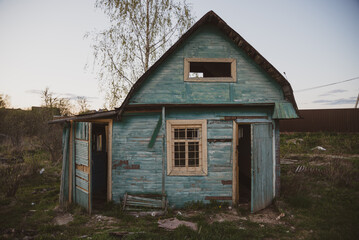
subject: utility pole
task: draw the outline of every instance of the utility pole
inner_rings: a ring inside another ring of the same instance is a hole
[[[358,106],[359,98],[359,92],[358,95],[354,109],[355,108],[359,107]]]

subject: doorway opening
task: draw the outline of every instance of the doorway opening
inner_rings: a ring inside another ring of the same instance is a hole
[[[108,123],[92,123],[92,136],[91,159],[92,159],[91,166],[92,170],[91,175],[91,182],[92,204],[92,208],[98,209],[102,207],[106,203],[107,199],[107,193],[108,165],[108,129]]]
[[[238,175],[239,181],[238,183],[239,203],[250,203],[251,199],[251,166],[251,128],[251,124],[239,124],[238,127],[238,147],[237,145],[238,151]]]

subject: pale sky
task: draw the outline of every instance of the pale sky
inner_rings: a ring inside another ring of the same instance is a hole
[[[292,86],[299,109],[320,108],[353,108],[359,92],[359,79],[330,86],[302,92],[300,90],[342,81],[359,77],[359,0],[250,0],[246,1],[242,0],[194,0],[188,1],[192,6],[196,21],[210,10],[214,11],[242,36],[274,66],[282,73],[285,72]],[[94,0],[0,0],[0,93],[9,95],[12,107],[28,108],[41,105],[40,92],[48,86],[57,96],[75,98],[79,96],[87,97],[93,109],[101,108],[104,102],[103,95],[100,91],[96,75],[92,73],[91,68],[85,68],[86,64],[92,65],[91,39],[83,39],[86,32],[103,29],[108,23],[105,15],[98,9],[94,9]]]

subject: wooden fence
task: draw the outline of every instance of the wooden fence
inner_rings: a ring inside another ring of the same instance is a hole
[[[287,120],[280,120],[280,131],[283,132],[341,132],[359,132],[359,109],[353,109],[321,109],[303,110],[299,110],[299,114],[301,115],[301,119]]]

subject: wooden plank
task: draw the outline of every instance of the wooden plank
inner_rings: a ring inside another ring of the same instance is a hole
[[[224,116],[224,120],[228,121],[238,119],[268,119],[268,116]]]
[[[112,147],[112,142],[113,138],[112,134],[113,128],[113,122],[111,119],[108,125],[109,132],[108,130],[108,143],[109,141],[108,148],[108,152],[107,156],[108,160],[107,174],[107,201],[111,201],[112,199],[112,154],[113,156]]]
[[[232,196],[207,196],[206,195],[205,200],[232,200]]]
[[[92,153],[91,149],[92,143],[92,123],[88,123],[88,162],[89,171],[88,178],[88,212],[91,216],[92,210]]]
[[[163,134],[162,139],[162,182],[161,186],[162,198],[162,208],[164,208],[166,207],[165,188],[165,181],[166,175],[165,171],[166,171],[165,167],[166,161],[166,139],[166,128],[165,130],[166,124],[166,111],[165,107],[162,107],[162,113],[160,121],[161,119],[162,121],[162,130]]]
[[[76,187],[76,200],[79,205],[87,209],[89,208],[88,201],[88,193],[84,190],[78,187]]]
[[[90,175],[86,172],[82,172],[84,171],[77,170],[76,172],[76,176],[81,178],[87,181],[88,181],[88,176]]]
[[[237,149],[238,143],[238,125],[234,120],[233,123],[233,137],[232,152],[233,156],[232,157],[233,161],[232,172],[232,200],[233,204],[238,204],[239,194],[238,184],[239,184],[238,162],[238,147]]]
[[[89,131],[88,127],[88,123],[86,122],[75,122],[74,124],[76,125],[75,130],[75,139],[84,140],[88,141],[88,131]]]
[[[232,142],[232,139],[207,139],[207,142],[211,143],[222,142]]]
[[[148,145],[148,148],[152,148],[155,143],[155,141],[160,130],[162,123],[162,114],[161,114],[158,121],[156,126],[151,137],[151,139]]]
[[[73,173],[74,169],[73,168],[73,160],[74,162],[73,155],[73,123],[74,122],[70,121],[70,131],[69,148],[70,148],[69,153],[69,182],[68,180],[69,186],[69,203],[72,203],[73,189],[72,191],[73,181]]]
[[[232,185],[232,180],[221,180],[222,185]]]
[[[89,188],[89,182],[81,178],[77,177],[76,178],[76,187],[80,187],[88,192]]]
[[[271,124],[264,123],[252,124],[252,178],[251,201],[251,211],[254,212],[258,211],[266,207],[271,204],[274,195],[273,190],[273,172],[272,135],[273,132]]]
[[[89,162],[88,160],[89,158],[89,150],[88,152],[89,147],[89,143],[86,141],[80,141],[76,139],[75,142],[76,147],[75,145],[76,150],[75,154],[76,164],[81,165],[88,166]]]

